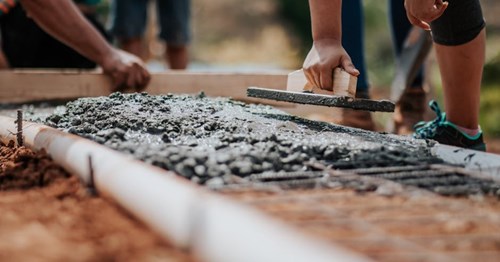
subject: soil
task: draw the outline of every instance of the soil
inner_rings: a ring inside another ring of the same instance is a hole
[[[377,261],[471,261],[478,257],[483,261],[497,261],[500,256],[500,236],[497,232],[500,228],[500,203],[497,198],[489,197],[456,198],[439,196],[424,192],[402,193],[390,196],[386,196],[371,192],[357,192],[352,189],[329,189],[276,191],[249,189],[225,189],[220,192],[256,208],[272,216],[295,226],[304,232],[366,255]]]
[[[306,163],[315,162],[341,169],[352,168],[405,165],[443,162],[430,153],[431,142],[371,132],[319,122],[311,121],[292,116],[268,106],[258,105],[249,105],[222,98],[208,98],[201,94],[197,96],[175,95],[152,96],[147,94],[125,94],[115,93],[108,97],[84,98],[68,103],[64,112],[57,113],[47,118],[46,124],[85,137],[112,148],[132,155],[148,163],[173,171],[195,182],[204,183],[210,180],[225,181],[233,176],[245,177],[251,174],[267,172],[312,170]]]
[[[11,140],[9,145],[5,145],[0,142],[0,190],[21,189],[29,189],[35,187],[42,187],[60,178],[67,178],[69,176],[63,169],[53,162],[47,154],[43,151],[36,153],[24,147],[14,148],[14,141]]]
[[[205,98],[203,94],[196,96],[150,96],[146,94],[114,94],[109,97],[85,98],[72,102],[43,121],[55,127],[90,139],[158,166],[172,170],[196,182],[210,184],[234,181],[234,176],[247,177],[252,174],[282,171],[308,171],[314,166],[306,163],[319,163],[341,169],[398,165],[417,165],[442,162],[429,152],[433,143],[306,120],[288,115],[270,107],[243,104],[226,99]],[[231,195],[290,223],[313,235],[332,241],[381,261],[416,261],[439,260],[441,253],[458,259],[477,257],[484,261],[495,261],[499,254],[498,243],[498,200],[479,194],[470,198],[486,198],[486,201],[437,197],[429,194],[385,196],[372,187],[362,190],[353,190],[346,186],[335,189],[297,190],[270,192],[252,192],[248,195],[237,192]],[[91,197],[75,178],[65,174],[44,176],[44,187],[39,187],[39,174],[31,172],[36,178],[24,179],[6,184],[10,191],[0,193],[0,207],[7,215],[0,217],[0,234],[5,237],[0,240],[0,258],[43,258],[42,260],[73,260],[76,253],[83,261],[96,260],[187,260],[185,255],[171,248],[121,210],[102,199]],[[17,164],[6,164],[1,167],[15,168]],[[20,155],[31,155],[18,148]],[[454,182],[463,178],[452,176]]]
[[[9,145],[0,144],[0,226],[0,261],[190,261],[188,256],[174,248],[114,204],[102,198],[92,196],[76,177],[69,174],[56,164],[43,152],[36,153],[24,147],[14,148],[13,143]]]

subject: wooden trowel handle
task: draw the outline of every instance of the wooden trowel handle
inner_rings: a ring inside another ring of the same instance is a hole
[[[342,96],[355,97],[356,91],[357,77],[351,75],[341,68],[335,68],[333,74],[333,92],[321,89],[315,86],[308,82],[306,77],[302,69],[293,72],[288,75],[287,91],[300,92],[307,92],[330,95]]]

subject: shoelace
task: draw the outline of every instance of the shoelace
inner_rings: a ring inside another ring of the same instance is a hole
[[[436,130],[441,124],[442,123],[446,121],[446,113],[442,112],[437,102],[433,100],[432,99],[429,103],[430,108],[436,113],[437,117],[432,121],[427,122],[423,121],[422,121],[418,123],[414,126],[415,132],[413,135],[414,138],[419,138],[423,139],[427,138],[431,138],[435,136]]]

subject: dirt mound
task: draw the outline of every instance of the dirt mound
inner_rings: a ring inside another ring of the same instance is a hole
[[[11,142],[9,145],[0,144],[0,223],[0,261],[167,261],[189,261],[187,256],[167,244],[158,236],[115,205],[99,197],[92,197],[76,176],[70,175],[54,162],[43,152],[36,153],[24,147],[15,148]]]
[[[36,153],[24,147],[14,147],[14,142],[11,140],[8,146],[0,142],[0,190],[27,189],[34,187],[41,187],[49,184],[58,179],[68,178],[69,176],[62,168],[53,162],[47,154],[43,150],[37,153]]]

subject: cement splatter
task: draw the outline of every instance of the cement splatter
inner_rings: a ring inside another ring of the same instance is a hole
[[[213,178],[224,181],[233,176],[244,177],[265,172],[275,172],[310,171],[311,167],[305,163],[315,162],[341,169],[373,167],[399,166],[443,162],[431,154],[429,142],[401,137],[364,131],[320,122],[311,121],[292,116],[268,106],[246,104],[222,98],[209,98],[201,94],[197,96],[175,95],[152,96],[145,94],[125,94],[115,93],[108,97],[83,98],[67,104],[66,110],[47,118],[46,123],[54,127],[85,137],[112,148],[126,153],[159,167],[174,171],[181,175],[198,183],[204,183]]]

